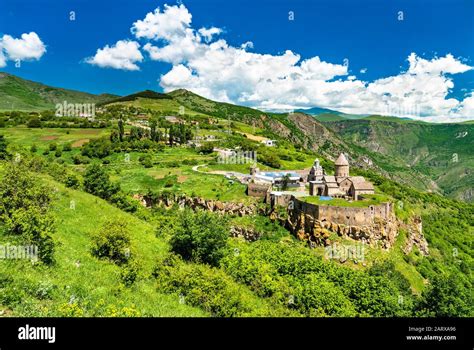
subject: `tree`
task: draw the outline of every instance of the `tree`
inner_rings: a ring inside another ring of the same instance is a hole
[[[169,144],[171,148],[173,145],[174,133],[174,129],[172,124],[169,129]]]
[[[436,317],[471,317],[474,315],[472,310],[473,300],[472,289],[465,287],[464,277],[460,274],[452,273],[448,275],[439,274],[434,276],[430,286],[423,292],[421,301],[419,307],[420,312],[423,316]]]
[[[282,179],[282,181],[281,186],[282,190],[287,190],[288,188],[288,183],[289,185],[290,178],[289,174],[285,174]]]
[[[0,160],[5,159],[7,159],[8,155],[7,148],[7,142],[4,136],[5,135],[0,135]]]
[[[28,121],[27,126],[29,128],[40,128],[41,126],[41,122],[39,118],[37,117],[33,117]]]
[[[222,217],[215,214],[204,211],[199,211],[195,213],[190,210],[186,210],[180,214],[177,226],[173,236],[170,241],[172,250],[183,257],[183,259],[201,263],[205,263],[214,266],[218,266],[219,262],[225,253],[229,233],[227,223]]]
[[[119,186],[111,182],[108,175],[100,164],[94,163],[89,166],[86,170],[84,177],[84,187],[85,191],[92,194],[104,199],[108,200],[115,194],[119,191]]]
[[[156,120],[152,119],[150,123],[150,139],[153,141],[159,141],[159,138],[157,132],[157,124]]]
[[[120,143],[121,142],[123,142],[124,136],[124,127],[122,118],[120,118],[118,122],[119,136]]]

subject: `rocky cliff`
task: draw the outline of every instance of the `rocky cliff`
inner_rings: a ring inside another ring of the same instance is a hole
[[[152,196],[135,195],[134,198],[140,201],[142,205],[146,207],[161,206],[169,208],[177,205],[181,208],[189,208],[193,210],[201,209],[203,210],[225,214],[240,216],[253,215],[258,214],[256,213],[264,214],[265,210],[254,204],[247,205],[242,203],[230,202],[224,202],[217,200],[211,200],[198,197],[190,197],[183,194],[162,194],[164,195]]]

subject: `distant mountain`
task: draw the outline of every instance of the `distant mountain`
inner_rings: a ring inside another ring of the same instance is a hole
[[[5,72],[0,72],[0,110],[10,110],[39,111],[47,109],[53,109],[57,103],[64,103],[65,100],[69,103],[98,103],[112,100],[119,96],[107,94],[96,95],[73,90],[53,87],[21,78]]]
[[[294,111],[296,112],[303,113],[312,115],[329,114],[343,115],[344,113],[329,109],[317,107],[311,107],[313,108],[303,109],[298,109]]]
[[[323,124],[342,137],[346,144],[371,158],[375,164],[388,173],[394,179],[424,190],[429,190],[443,193],[449,197],[467,201],[474,201],[474,155],[472,151],[474,147],[474,124],[464,123],[439,124],[385,117],[354,120],[348,120],[329,122]]]

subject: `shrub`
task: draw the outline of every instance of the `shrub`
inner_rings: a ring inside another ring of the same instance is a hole
[[[4,223],[6,233],[20,236],[22,243],[36,246],[38,250],[39,260],[47,264],[52,264],[54,261],[54,245],[51,235],[55,230],[55,218],[50,210],[50,206],[52,189],[47,186],[42,185],[39,178],[29,172],[27,168],[22,164],[12,164],[7,166],[4,178],[0,185],[0,221]]]
[[[88,164],[90,163],[90,159],[87,157],[79,155],[75,155],[73,158],[73,163],[77,165],[82,164]]]
[[[109,177],[101,165],[95,163],[87,167],[84,177],[84,187],[85,191],[92,194],[104,199],[108,200],[120,190],[119,186],[117,184],[113,184],[109,179]]]
[[[27,126],[29,128],[40,128],[41,126],[41,122],[39,118],[37,117],[33,117],[28,121]]]
[[[186,264],[174,255],[170,255],[158,263],[153,275],[157,278],[159,291],[178,294],[182,302],[193,306],[197,306],[202,308],[214,316],[223,317],[248,316],[280,316],[288,315],[291,313],[276,305],[272,305],[259,301],[249,290],[235,282],[231,277],[227,275],[221,270],[204,265]]]
[[[93,237],[93,241],[92,254],[98,258],[102,258],[107,259],[119,265],[122,265],[128,261],[130,257],[130,250],[131,246],[130,241],[130,235],[127,224],[124,220],[113,220],[105,223]]]
[[[436,275],[431,282],[430,286],[423,292],[421,301],[418,307],[421,315],[431,317],[473,317],[474,313],[472,308],[473,302],[473,295],[468,282],[464,280],[464,276],[459,273],[452,273],[445,275]]]
[[[151,168],[153,165],[153,163],[150,155],[143,155],[139,157],[139,159],[140,163],[146,168]]]
[[[0,160],[5,159],[7,159],[8,154],[7,149],[7,145],[8,145],[6,140],[4,136],[5,135],[0,135]]]
[[[78,176],[74,174],[70,174],[66,176],[65,184],[67,187],[76,189],[80,187],[80,180]]]
[[[181,256],[186,260],[209,264],[214,266],[218,265],[220,260],[224,255],[227,245],[227,241],[229,233],[227,223],[222,217],[205,211],[199,211],[195,213],[190,210],[185,210],[179,217],[177,226],[173,236],[170,241],[173,251]]]
[[[125,286],[129,287],[135,283],[137,279],[139,274],[140,266],[138,262],[134,259],[130,259],[127,264],[123,265],[120,272],[120,277],[122,282]]]
[[[205,142],[207,143],[203,143],[198,149],[198,153],[207,154],[211,154],[213,151],[214,147],[214,143],[210,142]]]

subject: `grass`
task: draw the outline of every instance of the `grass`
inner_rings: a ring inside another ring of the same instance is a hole
[[[385,195],[381,194],[376,194],[372,195],[365,195],[366,198],[363,200],[351,200],[351,201],[340,198],[334,198],[330,200],[321,200],[319,196],[312,196],[302,197],[301,200],[313,204],[320,205],[324,205],[346,207],[366,207],[372,205],[377,205],[385,202],[390,201],[389,197]]]
[[[76,316],[119,316],[139,310],[139,314],[145,316],[203,316],[207,314],[199,309],[180,303],[178,296],[162,294],[156,291],[155,280],[149,277],[158,257],[166,253],[168,249],[167,242],[156,237],[153,226],[121,211],[102,200],[86,193],[65,188],[60,184],[46,178],[44,179],[58,190],[53,212],[58,216],[57,231],[54,235],[56,246],[56,265],[49,268],[32,266],[29,262],[0,260],[0,274],[6,274],[13,277],[14,283],[20,286],[30,285],[35,290],[45,286],[54,286],[48,298],[44,299],[29,295],[16,306],[9,306],[11,314],[19,316],[60,315],[66,310],[77,312]],[[121,218],[128,221],[132,239],[132,252],[140,263],[142,278],[133,287],[125,288],[119,284],[119,269],[116,265],[93,257],[90,252],[92,234],[110,218]],[[71,201],[74,201],[75,209],[71,209]]]
[[[34,144],[38,147],[38,150],[46,149],[51,142],[60,145],[77,142],[83,140],[88,140],[104,136],[109,135],[110,131],[109,129],[87,129],[73,128],[69,129],[65,128],[28,128],[25,126],[18,126],[4,129],[0,129],[0,134],[4,134],[8,141],[14,144],[29,147]]]

